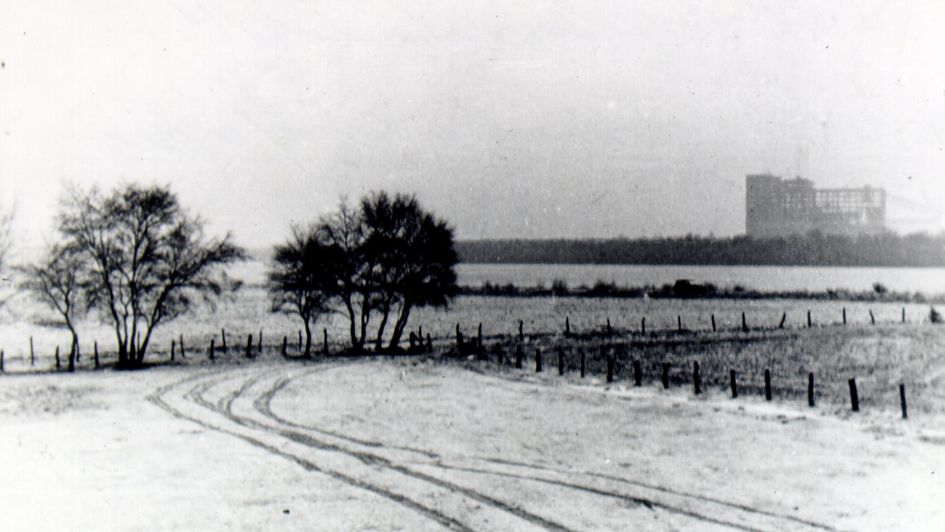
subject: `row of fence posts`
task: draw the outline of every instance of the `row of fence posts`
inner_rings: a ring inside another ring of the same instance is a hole
[[[57,344],[54,351],[55,370],[60,371],[62,367],[62,363],[60,355],[60,348]],[[33,337],[29,337],[30,351],[30,367],[35,367],[36,358]],[[100,369],[100,364],[97,343],[95,340],[94,345],[94,365],[95,369]],[[0,373],[5,372],[5,354],[4,350],[0,349]],[[74,355],[75,364],[81,362],[81,356],[77,345]],[[74,367],[69,368],[74,370]]]
[[[433,339],[428,331],[424,344],[422,325],[415,331],[410,331],[409,336],[411,351],[422,348],[427,353],[433,353]],[[263,331],[261,328],[257,337],[248,333],[244,352],[245,358],[254,358],[255,354],[263,354]],[[225,328],[221,328],[220,345],[216,346],[216,337],[211,337],[207,352],[208,360],[215,361],[217,353],[228,354],[227,334]],[[175,363],[179,352],[181,359],[186,359],[187,352],[183,334],[180,334],[178,338],[171,341],[170,354],[170,361]],[[326,355],[330,354],[328,333],[327,329],[323,329],[322,353]],[[62,370],[62,363],[59,346],[56,346],[54,353],[54,364],[57,371]],[[35,368],[36,356],[33,337],[30,337],[30,366]],[[97,341],[94,341],[94,359],[95,369],[101,368]],[[288,336],[284,336],[281,350],[282,356],[288,356]],[[298,333],[298,352],[302,352],[304,348],[304,341],[301,329]],[[5,352],[0,349],[0,372],[5,371]],[[481,341],[481,326],[480,328],[480,343]]]
[[[411,332],[409,336],[411,351],[418,346],[423,347],[423,340],[422,325],[417,333]],[[245,353],[246,358],[252,358],[253,336],[249,333]],[[329,355],[329,349],[327,329],[323,329],[323,345],[322,354]],[[478,323],[477,350],[481,353],[483,348],[482,335],[482,323]],[[228,353],[225,329],[221,329],[221,350],[224,355]],[[750,330],[747,321],[746,313],[741,311],[741,328],[745,333]],[[30,336],[30,366],[35,367],[35,353],[33,340]],[[215,360],[215,341],[212,337],[208,351],[208,359]],[[461,349],[464,345],[463,336],[457,323],[456,328],[457,344]],[[263,351],[263,331],[260,329],[257,344],[257,350],[260,355]],[[524,320],[518,320],[518,335],[520,340],[524,340]],[[281,352],[283,356],[288,356],[288,337],[284,335]],[[425,351],[432,354],[432,337],[427,333]],[[186,358],[183,335],[179,335],[181,358]],[[303,338],[302,331],[298,330],[298,351],[303,352]],[[565,336],[571,336],[570,319],[568,315],[565,321]],[[171,363],[176,360],[176,344],[172,339],[171,348]],[[61,364],[58,345],[55,354],[56,369],[61,370]],[[613,330],[610,319],[606,318],[606,329],[607,335],[613,335]],[[712,331],[717,332],[717,324],[715,315],[711,314],[710,319]],[[684,329],[681,315],[677,315],[677,330],[682,333]],[[807,327],[813,327],[812,311],[807,310]],[[783,330],[787,317],[787,313],[783,312],[778,328]],[[646,316],[641,318],[641,334],[646,335]],[[847,325],[847,310],[844,306],[841,312],[843,325]],[[96,341],[95,346],[95,369],[100,367]],[[3,351],[0,351],[0,372],[4,371]],[[906,323],[906,310],[904,306],[901,311],[901,322]],[[873,312],[869,310],[871,323],[875,325],[876,321]]]
[[[746,313],[742,310],[741,315],[741,330],[747,333],[750,329],[747,319]],[[572,335],[570,320],[569,316],[566,315],[564,333],[566,337]],[[806,315],[807,327],[810,328],[814,327],[813,316],[811,310],[807,310]],[[718,327],[715,314],[710,315],[711,332],[718,332]],[[640,331],[642,335],[647,335],[647,322],[645,316],[641,318],[640,327]],[[677,314],[677,331],[682,332],[686,331],[683,322],[681,314]],[[611,324],[610,318],[606,318],[605,330],[608,336],[613,334],[613,328]],[[848,324],[846,307],[841,307],[841,321],[844,326]],[[787,319],[787,312],[783,312],[778,325],[779,330],[785,327]],[[868,310],[871,324],[876,325],[876,319],[872,309]],[[903,306],[901,310],[901,322],[906,324],[906,310]],[[519,338],[523,339],[523,323],[520,319],[519,324]]]
[[[606,375],[606,383],[613,383],[615,376],[616,355],[607,354],[607,346],[601,346],[601,356],[606,359],[607,366]],[[859,397],[855,379],[851,377],[848,381],[852,412],[859,412]],[[702,393],[702,380],[699,362],[694,360],[692,382],[695,396]],[[632,360],[634,386],[642,386],[643,373],[641,360]],[[764,393],[766,401],[773,401],[771,373],[769,369],[764,369]],[[815,408],[814,372],[809,372],[807,390],[808,407]],[[669,373],[672,365],[663,361],[660,365],[661,373],[660,378],[663,389],[670,389]],[[905,384],[899,384],[899,390],[901,411],[903,420],[908,418]],[[729,370],[729,385],[732,399],[738,398],[738,384],[735,370]],[[559,377],[565,375],[564,348],[557,346],[557,365]],[[519,344],[516,349],[515,369],[523,369],[525,355],[523,346]],[[535,348],[535,373],[543,373],[543,360],[541,348]],[[581,378],[586,376],[586,352],[581,348],[579,369]],[[498,362],[501,366],[505,362],[500,351]]]

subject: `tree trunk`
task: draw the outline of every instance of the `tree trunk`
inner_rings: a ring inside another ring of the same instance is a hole
[[[305,318],[304,322],[305,336],[304,357],[310,357],[311,349],[311,332],[309,320]]]
[[[127,345],[119,339],[117,344],[118,350],[118,367],[128,367],[128,356]]]
[[[344,300],[349,319],[350,333],[350,337],[352,349],[356,349],[357,345],[357,340],[356,317],[353,304],[350,295],[346,295]]]
[[[68,372],[75,372],[75,363],[77,351],[77,336],[73,333],[72,345],[71,345],[68,364]]]
[[[146,332],[144,340],[141,344],[138,349],[138,357],[136,361],[138,365],[142,365],[145,356],[149,345],[150,339],[152,333],[153,327],[149,327]]]
[[[383,336],[389,317],[391,306],[389,303],[385,303],[383,310],[382,317],[379,327],[375,343],[375,351],[380,352],[383,347]]]
[[[357,351],[363,351],[365,342],[366,340],[367,328],[370,316],[369,307],[369,295],[362,295],[362,299],[360,319],[360,334],[358,340]]]
[[[396,350],[398,346],[404,331],[408,322],[409,316],[412,306],[409,302],[405,301],[402,306],[400,315],[396,323],[389,345],[389,349]]]

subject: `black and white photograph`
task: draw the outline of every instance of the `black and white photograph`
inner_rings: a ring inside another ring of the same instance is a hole
[[[856,531],[945,530],[945,1],[519,0],[506,1],[402,0],[5,0],[0,7],[0,531]]]

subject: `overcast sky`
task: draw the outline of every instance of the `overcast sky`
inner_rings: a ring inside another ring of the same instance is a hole
[[[333,208],[343,194],[353,199],[372,189],[415,191],[423,204],[453,222],[459,237],[595,237],[700,234],[731,235],[744,232],[744,180],[747,173],[801,174],[823,187],[879,185],[891,193],[890,216],[896,229],[945,229],[945,2],[732,2],[446,1],[440,0],[259,2],[174,0],[154,2],[5,0],[0,25],[0,202],[16,209],[16,230],[19,241],[49,239],[56,200],[65,182],[110,187],[126,181],[170,183],[185,205],[204,216],[214,232],[232,230],[240,244],[261,248],[286,237],[289,221],[309,221]]]

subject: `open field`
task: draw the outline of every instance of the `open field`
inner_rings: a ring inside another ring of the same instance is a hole
[[[313,360],[284,360],[280,353],[282,335],[292,338],[289,355],[295,355],[296,321],[269,313],[264,291],[250,287],[214,311],[203,309],[160,330],[149,361],[161,365],[136,372],[91,371],[90,341],[98,340],[104,365],[113,360],[107,328],[91,323],[82,328],[84,357],[76,374],[49,373],[53,346],[66,344],[64,330],[35,327],[29,307],[0,329],[7,355],[0,381],[0,474],[1,530],[228,530],[232,529],[361,530],[616,530],[762,530],[935,529],[945,516],[940,500],[945,451],[945,327],[928,323],[928,306],[847,302],[459,297],[448,312],[418,311],[410,322],[434,337],[435,354],[388,358],[319,357]],[[344,345],[344,322],[337,315],[325,322],[334,352]],[[188,357],[167,366],[169,341],[184,334]],[[205,346],[227,331],[230,351],[209,362]],[[264,330],[265,348],[248,359],[243,354],[246,336]],[[857,379],[861,412],[851,414],[847,382]],[[900,419],[898,384],[908,390],[909,420]],[[816,374],[815,408],[806,406],[807,373]],[[773,402],[764,401],[762,374],[771,371]],[[728,397],[729,370],[738,373],[739,398]],[[693,363],[700,363],[701,394],[693,394]],[[459,324],[468,346],[458,353],[454,333]],[[643,383],[634,387],[632,363],[640,362]],[[483,328],[483,349],[472,347],[479,322]],[[614,359],[614,382],[606,383],[607,360]],[[29,336],[38,354],[35,367],[29,364]],[[545,371],[534,372],[539,350]],[[659,382],[666,363],[668,390]],[[520,348],[524,368],[513,367]],[[583,353],[587,375],[578,374]],[[565,375],[558,375],[559,351]]]
[[[806,328],[806,313],[810,309],[815,327],[840,323],[844,307],[851,325],[869,325],[871,310],[878,323],[899,324],[903,307],[909,324],[929,323],[929,306],[921,304],[875,303],[841,301],[769,300],[745,301],[719,299],[661,300],[561,297],[533,298],[464,296],[456,298],[447,311],[424,308],[411,313],[410,328],[421,327],[435,339],[452,341],[457,323],[468,336],[481,322],[486,336],[516,334],[519,320],[523,321],[526,335],[563,333],[566,317],[575,331],[600,330],[609,318],[615,329],[630,332],[639,331],[641,319],[646,318],[648,332],[671,331],[677,329],[677,317],[681,317],[686,330],[702,332],[711,331],[711,316],[715,315],[719,329],[738,329],[741,325],[741,313],[745,311],[750,328],[771,328],[777,326],[786,311],[786,329]],[[297,318],[271,313],[267,296],[262,288],[249,286],[214,308],[200,306],[189,315],[161,326],[154,334],[148,358],[152,361],[169,359],[171,341],[183,335],[187,352],[205,351],[212,338],[221,346],[221,329],[226,329],[228,346],[240,348],[250,333],[256,341],[260,330],[267,348],[279,350],[283,336],[288,336],[290,346],[296,346],[301,324]],[[53,354],[57,344],[64,353],[71,339],[65,328],[37,325],[54,319],[27,298],[19,298],[8,304],[0,321],[0,348],[6,352],[7,371],[26,371],[33,369],[48,369],[54,366]],[[80,324],[79,331],[84,364],[89,367],[93,343],[97,342],[102,352],[114,352],[114,332],[91,317]],[[335,314],[322,317],[316,325],[314,339],[320,345],[322,328],[326,329],[334,350],[343,347],[348,338],[346,317]],[[31,336],[37,358],[35,368],[29,366]]]
[[[945,452],[941,416],[928,414],[904,422],[871,410],[847,419],[782,400],[766,403],[755,395],[732,401],[713,391],[696,398],[684,387],[663,390],[654,382],[635,389],[624,380],[607,387],[600,374],[585,378],[496,368],[490,363],[422,357],[323,360],[304,364],[260,359],[250,363],[154,368],[127,374],[113,371],[5,376],[0,387],[0,457],[2,530],[222,530],[226,529],[367,530],[615,530],[716,530],[935,529],[945,517],[940,499]]]

